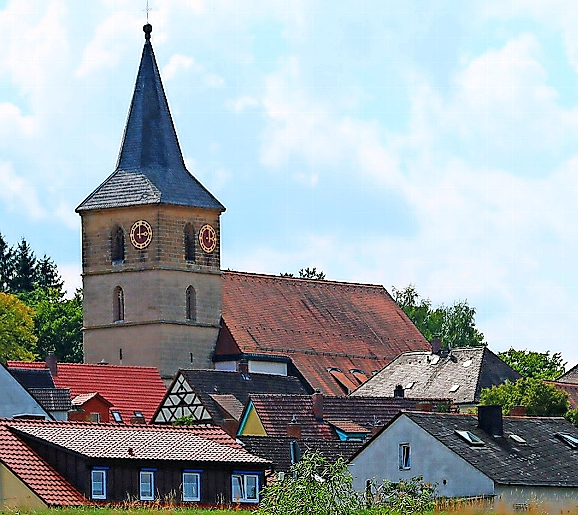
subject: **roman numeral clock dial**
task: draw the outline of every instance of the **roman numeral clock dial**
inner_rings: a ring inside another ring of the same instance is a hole
[[[153,234],[151,225],[147,221],[143,220],[138,220],[132,225],[130,232],[130,240],[134,247],[140,250],[145,249],[151,243]]]

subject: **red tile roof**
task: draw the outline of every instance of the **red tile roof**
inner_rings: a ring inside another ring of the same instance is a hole
[[[231,353],[235,348],[246,354],[288,356],[313,388],[320,388],[327,394],[341,395],[350,385],[345,380],[343,386],[327,372],[328,367],[339,368],[350,383],[356,386],[359,382],[349,370],[358,368],[369,377],[373,370],[379,370],[401,353],[414,350],[430,350],[430,345],[393,300],[383,286],[300,279],[225,271],[222,275],[223,318],[226,330],[221,332],[215,355]],[[236,345],[226,339],[228,332]]]
[[[574,383],[554,381],[544,381],[548,384],[554,385],[557,389],[562,391],[568,394],[569,398],[568,399],[572,409],[578,408],[578,384]]]
[[[161,426],[98,424],[79,422],[54,422],[23,420],[14,420],[7,424],[19,434],[24,434],[45,441],[91,458],[159,460],[177,460],[207,462],[248,463],[267,463],[267,460],[251,455],[238,443],[217,426]]]
[[[86,502],[85,498],[56,471],[39,456],[26,444],[10,431],[6,424],[3,420],[0,424],[0,461],[9,469],[39,497],[42,501],[51,506],[81,505]]]
[[[446,409],[450,404],[449,399],[414,399],[395,397],[335,397],[323,396],[322,406],[323,414],[323,422],[318,422],[315,418],[313,410],[313,396],[305,395],[275,395],[257,394],[250,396],[250,401],[257,413],[267,435],[278,437],[287,435],[287,425],[294,420],[300,424],[302,439],[321,438],[338,439],[337,435],[331,426],[343,428],[347,425],[351,429],[356,428],[355,432],[359,432],[359,427],[364,428],[369,432],[375,426],[381,426],[388,423],[402,410],[409,410],[422,409],[425,402],[433,407],[443,405]],[[246,406],[244,416],[248,412]]]
[[[118,410],[126,423],[131,419],[134,415],[133,411],[141,411],[148,423],[165,395],[166,388],[156,367],[139,367],[92,364],[58,363],[58,374],[53,377],[54,382],[58,388],[69,388],[72,398],[81,395],[97,392],[113,405],[110,410]],[[45,362],[22,362],[8,361],[7,368],[46,368]]]

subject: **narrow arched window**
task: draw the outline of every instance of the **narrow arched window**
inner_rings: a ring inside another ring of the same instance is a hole
[[[113,264],[123,263],[125,258],[125,242],[124,233],[123,229],[119,225],[112,230],[111,236],[111,260]]]
[[[189,286],[186,291],[186,319],[190,321],[196,321],[196,293],[193,287]]]
[[[115,322],[122,321],[124,320],[124,293],[122,287],[118,286],[114,289],[113,300],[113,317]]]
[[[188,262],[195,262],[195,234],[193,226],[191,223],[186,223],[184,230],[184,246],[185,260]]]

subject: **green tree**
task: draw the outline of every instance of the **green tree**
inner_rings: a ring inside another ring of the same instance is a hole
[[[484,335],[475,327],[475,308],[469,306],[467,301],[458,301],[450,306],[441,305],[433,309],[430,299],[420,297],[414,285],[410,284],[401,291],[392,286],[393,298],[427,340],[440,339],[443,348],[449,348],[487,345],[484,339]]]
[[[33,312],[34,332],[37,338],[37,352],[40,359],[44,360],[49,351],[53,351],[60,361],[64,362],[81,363],[83,359],[82,332],[83,321],[82,290],[77,290],[72,299],[65,299],[61,288],[37,288],[31,292],[19,294],[19,298],[32,308]]]
[[[480,404],[485,405],[501,405],[502,411],[506,414],[515,406],[525,406],[527,415],[534,416],[565,416],[569,408],[568,394],[558,389],[554,386],[543,382],[542,380],[534,378],[522,378],[514,382],[507,381],[506,383],[482,390],[480,400]]]
[[[13,275],[9,287],[11,293],[31,292],[35,287],[37,277],[36,274],[37,260],[32,250],[23,237],[15,250],[13,260],[14,266]]]
[[[360,498],[352,488],[352,478],[345,462],[341,459],[334,463],[330,463],[318,453],[305,452],[300,461],[291,467],[291,471],[285,475],[284,479],[279,478],[266,487],[263,493],[258,514],[263,515],[345,515],[354,514],[361,506]]]
[[[35,272],[35,278],[34,282],[36,288],[41,288],[45,290],[52,289],[62,290],[64,283],[59,273],[56,265],[52,259],[45,255],[42,259],[38,260]]]
[[[549,350],[543,353],[534,351],[524,350],[516,350],[511,347],[508,351],[497,353],[501,359],[524,377],[529,377],[538,379],[555,380],[565,372],[565,364],[560,353],[554,353],[551,357]]]
[[[322,271],[317,271],[316,267],[311,268],[307,267],[299,270],[299,279],[304,279],[325,280],[327,275]],[[279,275],[282,277],[289,277],[291,278],[295,277],[293,273],[286,272]]]
[[[9,290],[14,272],[14,261],[13,250],[8,245],[0,233],[0,292],[8,292]]]
[[[25,360],[30,361],[34,359],[37,339],[33,332],[33,311],[15,296],[13,295],[1,292],[0,295],[0,359],[3,363],[7,360]]]

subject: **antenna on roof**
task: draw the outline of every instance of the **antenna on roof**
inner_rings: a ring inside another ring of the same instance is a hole
[[[149,19],[149,13],[151,9],[150,9],[149,5],[149,1],[147,0],[146,5],[146,7],[144,11],[146,12],[146,19],[148,25]]]
[[[145,12],[146,12],[146,16],[147,22],[143,27],[143,31],[145,32],[145,40],[149,41],[151,36],[152,30],[152,26],[149,22],[149,13],[151,9],[150,9],[148,0],[147,0]]]

